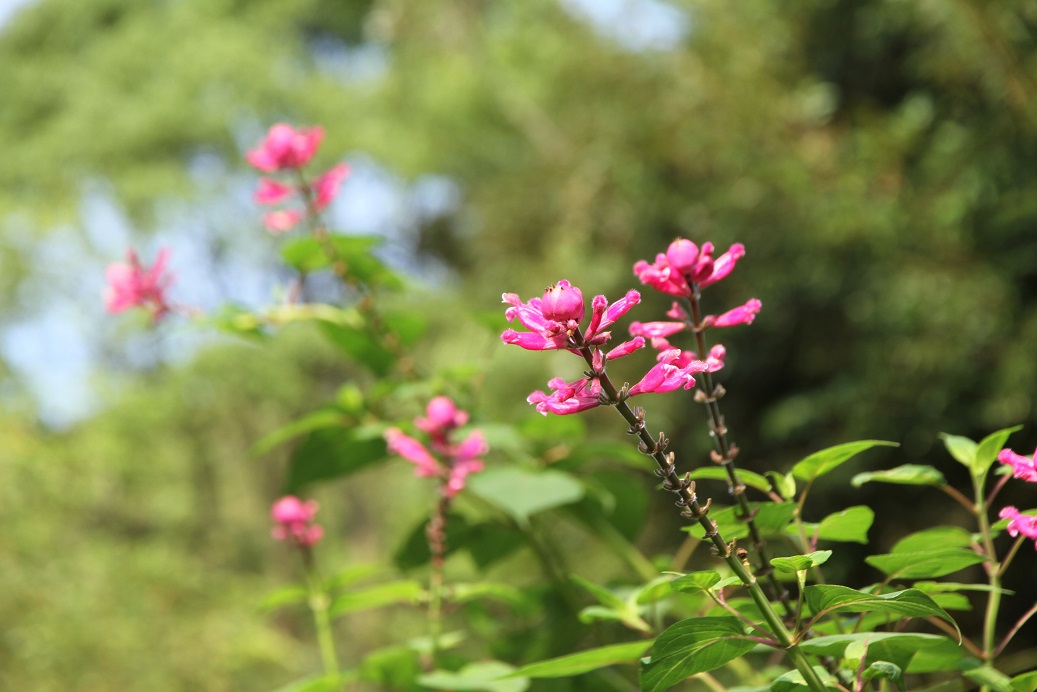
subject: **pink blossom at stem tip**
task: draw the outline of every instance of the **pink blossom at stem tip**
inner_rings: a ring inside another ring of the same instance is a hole
[[[289,169],[298,169],[305,165],[313,158],[324,136],[324,130],[320,127],[302,128],[296,129],[284,122],[272,126],[264,138],[256,148],[249,151],[245,157],[250,164],[262,172],[269,173]]]
[[[323,536],[323,529],[318,525],[312,523],[318,508],[317,502],[311,500],[304,502],[294,495],[288,495],[274,502],[271,508],[271,517],[276,525],[272,531],[272,536],[277,540],[290,540],[303,547],[310,547],[317,543]]]
[[[759,313],[762,307],[762,302],[755,298],[750,300],[743,305],[728,311],[719,316],[707,316],[703,322],[703,326],[718,327],[728,327],[745,324],[751,324],[754,320],[755,316]]]
[[[155,261],[150,268],[142,265],[134,249],[127,250],[127,261],[123,263],[111,263],[106,270],[107,285],[104,298],[108,313],[117,313],[135,307],[146,307],[152,314],[153,320],[157,321],[171,310],[165,294],[173,280],[172,275],[165,273],[170,255],[169,249],[163,247],[158,251]]]
[[[1018,509],[1012,506],[1007,506],[998,513],[1000,518],[1009,520],[1006,529],[1011,536],[1015,537],[1022,535],[1027,538],[1037,540],[1037,516],[1030,516],[1022,514]],[[1035,542],[1035,549],[1037,549],[1037,542]]]

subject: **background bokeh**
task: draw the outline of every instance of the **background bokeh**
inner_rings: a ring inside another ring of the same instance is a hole
[[[252,447],[267,431],[321,404],[355,373],[303,326],[284,330],[262,347],[175,320],[149,332],[133,317],[103,315],[103,268],[133,243],[150,259],[162,244],[173,248],[174,300],[212,310],[227,302],[256,307],[274,301],[287,278],[250,197],[256,178],[241,159],[274,121],[325,126],[320,164],[346,159],[355,171],[329,216],[335,229],[384,235],[382,258],[413,279],[407,300],[426,302],[436,319],[419,354],[484,424],[530,416],[524,397],[559,361],[501,348],[492,329],[504,290],[530,296],[562,277],[592,293],[617,296],[635,284],[630,268],[678,236],[748,247],[735,274],[706,293],[714,313],[757,296],[765,307],[753,326],[728,332],[725,412],[748,469],[783,469],[812,450],[859,437],[898,441],[900,448],[871,452],[846,473],[904,463],[933,463],[954,482],[966,481],[937,440],[941,431],[977,437],[1021,423],[1011,445],[1026,453],[1037,439],[1037,4],[973,0],[762,1],[562,0],[22,0],[0,13],[0,522],[0,689],[265,689],[316,666],[306,620],[261,613],[261,596],[297,574],[292,555],[269,539],[267,509],[282,487],[287,448],[257,455]],[[402,462],[316,489],[329,534],[326,558],[331,563],[385,559],[422,512],[420,504],[388,502],[385,483],[417,490]],[[875,547],[934,519],[955,522],[957,507],[941,495],[893,486],[852,491],[832,482],[816,512],[867,502],[876,505]],[[701,412],[686,397],[652,415],[689,455],[708,448]],[[381,623],[354,618],[341,636],[358,651],[392,637]],[[648,550],[673,551],[675,523],[663,515],[642,541]],[[649,295],[635,319],[654,320],[668,305]],[[1026,508],[1037,504],[1027,488],[1009,488],[1004,498]],[[1008,587],[1032,593],[1033,560]]]

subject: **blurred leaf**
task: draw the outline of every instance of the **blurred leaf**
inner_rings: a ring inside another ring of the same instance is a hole
[[[259,607],[262,612],[271,612],[287,605],[292,605],[306,602],[309,597],[309,593],[306,588],[299,586],[289,586],[277,590],[265,596],[260,603]]]
[[[419,681],[421,685],[435,689],[456,690],[475,690],[483,692],[524,692],[529,686],[529,679],[509,677],[516,670],[514,666],[498,661],[483,661],[469,664],[456,672],[438,670],[420,676]]]
[[[330,592],[349,586],[355,583],[378,574],[383,568],[376,565],[368,564],[360,564],[346,567],[336,571],[329,575],[324,581],[324,588]]]
[[[832,551],[827,550],[813,552],[808,554],[774,558],[770,560],[771,565],[783,572],[797,572],[804,571],[822,564],[828,560],[832,555]]]
[[[1037,670],[1025,673],[1013,677],[1011,682],[1013,692],[1037,692]]]
[[[446,555],[449,556],[460,550],[467,551],[480,569],[484,570],[509,555],[524,544],[525,540],[521,533],[498,522],[488,522],[472,523],[463,515],[451,512],[447,517],[447,529],[448,535]],[[394,564],[401,570],[410,570],[428,564],[430,557],[426,532],[427,519],[422,518],[413,528],[393,556]]]
[[[711,570],[699,571],[686,574],[670,582],[670,586],[672,590],[682,592],[693,593],[708,590],[718,583],[722,577],[718,572]]]
[[[284,686],[278,688],[273,692],[338,692],[342,689],[343,681],[342,676],[324,675],[310,676]]]
[[[916,485],[930,485],[935,486],[946,485],[946,479],[940,471],[932,466],[922,465],[903,465],[892,469],[870,472],[859,473],[852,478],[851,483],[855,488],[869,482],[882,482],[895,484]]]
[[[964,671],[964,676],[996,692],[1014,692],[1013,681],[1007,675],[988,665],[985,665],[968,669]]]
[[[331,254],[344,263],[349,277],[367,285],[393,289],[401,287],[402,283],[397,276],[372,254],[372,250],[384,241],[381,237],[331,234],[324,243],[313,235],[290,239],[283,244],[281,254],[286,263],[302,273],[308,273],[332,267]]]
[[[796,478],[805,482],[811,482],[817,478],[826,474],[858,454],[876,446],[899,446],[898,443],[878,440],[865,440],[838,445],[812,454],[794,465],[792,471]]]
[[[293,453],[290,461],[284,489],[285,494],[294,494],[310,483],[327,480],[349,474],[384,459],[386,455],[385,441],[379,436],[373,436],[370,431],[354,428],[335,428],[314,430]]]
[[[320,321],[319,325],[322,333],[337,347],[356,362],[367,367],[376,375],[383,377],[389,374],[395,361],[393,353],[383,346],[374,335],[372,335],[366,325],[354,326],[348,326],[327,321]]]
[[[976,464],[976,453],[978,446],[975,442],[968,438],[964,437],[941,433],[940,437],[944,442],[946,448],[952,457],[971,471],[972,471]]]
[[[638,588],[631,594],[630,599],[638,605],[644,605],[658,602],[673,595],[673,591],[670,587],[671,579],[669,575],[661,575],[644,584]]]
[[[260,455],[265,453],[273,448],[305,433],[324,428],[340,427],[349,420],[337,407],[326,407],[312,412],[290,422],[266,435],[253,446],[253,454]]]
[[[771,483],[766,477],[751,471],[740,469],[737,471],[739,479],[747,486],[759,490],[764,493],[769,493],[771,487]],[[719,480],[728,481],[728,475],[726,471],[722,466],[716,465],[712,466],[704,466],[691,471],[691,478],[695,480]]]
[[[621,610],[627,607],[627,601],[614,593],[606,587],[598,585],[576,574],[570,575],[570,579],[591,594],[598,602],[607,607],[613,609]]]
[[[899,552],[866,557],[866,562],[886,574],[890,579],[897,578],[904,579],[933,578],[946,575],[985,561],[985,557],[969,550],[956,549],[921,552]]]
[[[469,601],[481,599],[491,599],[499,601],[517,609],[527,609],[531,607],[533,601],[523,591],[509,584],[497,582],[476,582],[472,583],[459,583],[451,584],[449,588],[449,600],[455,603],[463,603]]]
[[[652,639],[600,647],[525,665],[514,671],[511,675],[536,678],[570,677],[613,665],[622,664],[636,664],[654,640]]]
[[[500,467],[489,469],[471,478],[468,485],[470,491],[500,508],[521,524],[527,524],[531,515],[578,501],[583,495],[583,487],[575,478],[561,471],[550,471],[536,472],[514,467],[505,468]]]
[[[885,612],[907,617],[938,617],[953,625],[957,629],[955,621],[927,595],[919,590],[911,589],[880,595],[871,594],[837,585],[812,585],[804,588],[804,596],[812,612],[817,616],[833,612]]]
[[[368,653],[363,659],[359,667],[359,675],[362,680],[379,685],[382,689],[407,690],[416,689],[416,681],[422,670],[419,652],[408,646],[392,646]]]
[[[791,501],[795,498],[796,492],[796,482],[795,477],[792,472],[786,474],[782,474],[775,471],[769,471],[765,474],[773,486],[774,490],[786,501]]]
[[[417,604],[425,595],[424,587],[419,583],[411,580],[401,580],[371,586],[339,594],[333,598],[329,610],[329,615],[334,618],[349,613],[398,604]]]
[[[943,642],[952,641],[945,636],[919,633],[883,632],[860,632],[822,636],[803,640],[799,645],[804,652],[820,656],[842,658],[850,644],[856,643],[870,646],[879,643],[907,652],[913,655],[918,649],[937,646]]]
[[[648,657],[641,660],[640,679],[642,692],[660,692],[698,673],[711,671],[755,648],[756,643],[747,636],[745,625],[734,617],[701,617],[683,620],[671,626],[658,636]]]
[[[905,689],[903,678],[903,672],[900,667],[892,663],[884,661],[877,661],[870,664],[868,668],[864,670],[861,676],[861,681],[868,681],[875,677],[884,678],[889,680],[896,684],[897,688],[903,692]]]
[[[770,688],[771,692],[797,692],[801,690],[810,690],[811,688],[806,683],[801,673],[797,669],[786,673],[775,679]],[[840,690],[838,680],[831,675],[828,671],[819,666],[814,666],[814,671],[827,689]]]
[[[919,649],[904,669],[908,673],[954,672],[959,673],[962,662],[968,652],[956,642],[948,638],[934,646],[930,646]]]

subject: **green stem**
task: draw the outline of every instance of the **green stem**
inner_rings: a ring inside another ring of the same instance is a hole
[[[733,545],[724,540],[715,522],[707,517],[710,502],[703,506],[698,503],[694,482],[686,475],[682,478],[677,475],[672,453],[665,452],[668,441],[662,433],[657,441],[647,432],[644,411],[639,407],[635,413],[626,402],[625,388],[622,394],[610,380],[603,367],[597,370],[591,348],[585,345],[581,334],[577,331],[573,336],[573,347],[578,349],[591,369],[591,375],[597,379],[604,395],[630,426],[628,432],[639,438],[641,451],[655,460],[658,466],[656,473],[663,481],[663,488],[678,496],[677,504],[682,510],[682,516],[695,520],[705,531],[704,539],[710,541],[718,554],[738,577],[760,610],[769,627],[803,677],[808,687],[815,692],[824,692],[826,688],[806,656],[798,647],[795,640],[778,615],[755,577],[750,571],[744,550],[735,551]]]
[[[309,594],[308,603],[313,616],[323,668],[326,675],[337,679],[340,672],[329,615],[330,597],[321,584],[321,580],[314,562],[312,552],[308,547],[303,547],[303,555],[307,585]]]
[[[445,556],[446,552],[446,517],[450,502],[450,498],[441,493],[439,501],[425,530],[430,552],[430,563],[431,569],[429,590],[430,596],[428,612],[431,666],[435,668],[438,662],[442,632],[442,618]]]
[[[973,479],[975,494],[975,513],[979,526],[983,549],[989,562],[984,565],[988,575],[988,583],[990,587],[984,619],[982,643],[983,660],[991,664],[996,655],[996,628],[1001,599],[1000,564],[998,564],[997,556],[993,543],[988,515],[988,508],[983,493],[985,476]],[[983,686],[981,690],[988,690],[988,686]]]

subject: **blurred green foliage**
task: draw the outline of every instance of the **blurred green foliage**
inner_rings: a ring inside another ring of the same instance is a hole
[[[978,439],[989,430],[1024,423],[1025,450],[1035,441],[1037,367],[1037,9],[1026,3],[815,0],[799,3],[674,2],[689,18],[690,33],[677,49],[632,51],[603,36],[554,0],[213,1],[39,0],[16,14],[0,35],[0,302],[13,304],[20,281],[33,270],[22,229],[40,236],[77,218],[85,184],[105,180],[144,235],[158,228],[163,201],[210,193],[190,172],[194,156],[213,153],[224,160],[228,178],[241,173],[240,154],[274,120],[326,126],[325,158],[360,150],[409,181],[429,172],[456,180],[463,200],[454,213],[423,220],[422,250],[452,266],[457,277],[428,302],[430,315],[495,310],[503,290],[529,297],[560,277],[613,298],[635,283],[629,268],[637,258],[650,259],[677,235],[749,249],[735,275],[705,295],[713,312],[758,296],[765,306],[753,327],[722,334],[729,351],[725,412],[748,467],[763,474],[836,442],[871,437],[901,441],[897,461],[945,466],[936,433],[949,430]],[[68,434],[48,433],[9,413],[0,468],[4,551],[12,566],[0,575],[0,684],[11,689],[206,689],[259,688],[313,667],[293,634],[308,637],[305,620],[269,627],[253,607],[275,583],[268,565],[285,557],[267,540],[266,505],[281,489],[284,459],[250,456],[251,446],[276,427],[327,402],[353,373],[310,340],[276,337],[272,354],[246,346],[218,347],[185,367],[146,373],[111,395],[112,407]],[[525,395],[552,375],[556,360],[502,351],[484,326],[459,317],[431,324],[421,349],[430,373],[465,364],[476,377],[464,389],[483,421],[526,415]],[[380,518],[376,492],[357,492],[339,530],[365,555],[388,535],[403,536],[420,517]],[[686,450],[701,454],[707,445],[702,421],[677,418],[672,410],[649,415]],[[362,49],[384,54],[384,67],[352,74],[320,59],[330,45],[340,57]],[[635,319],[655,320],[668,305],[648,294]],[[676,539],[654,533],[640,538],[649,552]],[[841,509],[851,503],[833,490],[830,508]]]

